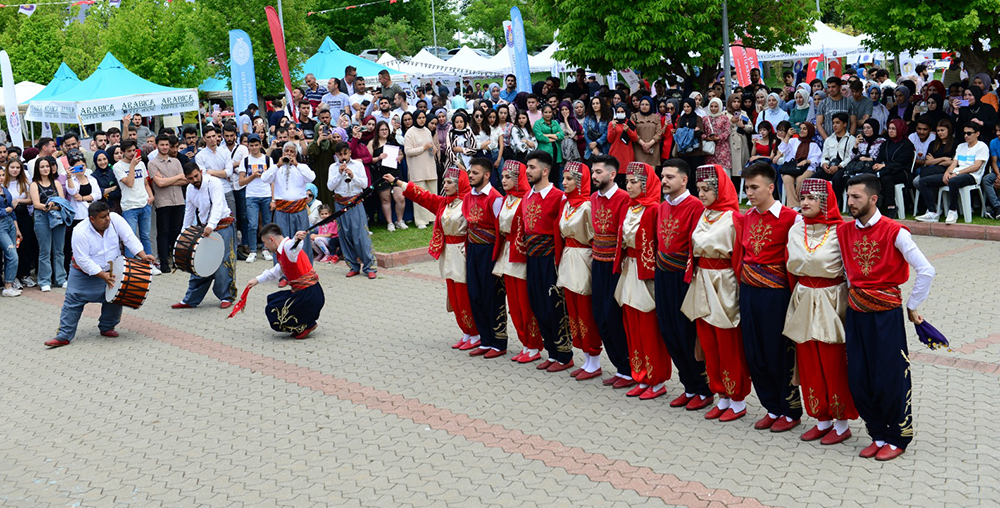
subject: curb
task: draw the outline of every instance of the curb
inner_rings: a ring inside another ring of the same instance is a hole
[[[434,261],[433,257],[428,253],[426,247],[413,249],[390,253],[375,252],[375,256],[379,267],[389,269],[414,263],[429,261]]]
[[[916,235],[977,240],[1000,241],[1000,227],[975,224],[960,224],[930,223],[920,222],[912,220],[902,220],[897,222],[899,222],[907,227],[911,233]]]

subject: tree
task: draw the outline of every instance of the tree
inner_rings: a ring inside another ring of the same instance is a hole
[[[422,37],[413,28],[407,19],[399,19],[394,21],[390,16],[379,16],[372,21],[370,32],[365,39],[367,47],[378,48],[395,56],[406,56],[413,55],[420,50],[423,45]]]
[[[721,1],[711,0],[537,0],[561,22],[557,39],[561,47],[555,56],[576,65],[589,67],[593,71],[605,74],[614,69],[632,68],[643,71],[649,80],[667,74],[693,79],[704,90],[720,71],[722,58]],[[764,51],[777,49],[792,51],[795,45],[806,41],[817,13],[814,0],[790,0],[777,4],[772,0],[730,0],[728,6],[731,43],[737,34],[747,34],[742,37],[745,45]]]
[[[915,0],[890,1],[886,0],[842,0],[839,7],[848,23],[856,27],[862,27],[874,49],[893,54],[936,48],[958,51],[970,75],[979,72],[988,72],[1000,62],[1000,45],[998,39],[1000,32],[1000,0],[969,0],[961,2],[940,2],[926,3]],[[984,47],[983,40],[990,40],[992,48],[988,50]]]
[[[506,43],[502,25],[503,21],[510,19],[510,10],[513,5],[517,5],[524,20],[525,39],[529,48],[533,48],[550,44],[553,40],[555,29],[548,11],[544,9],[534,0],[467,0],[462,7],[465,24],[469,31],[484,34],[483,42],[489,49],[496,51],[502,48]]]
[[[355,54],[372,47],[386,49],[373,43],[380,38],[373,40],[370,36],[375,29],[375,20],[386,16],[390,20],[406,20],[411,28],[408,45],[418,50],[424,46],[433,44],[431,0],[411,0],[407,2],[383,3],[347,10],[337,10],[309,15],[308,22],[320,39],[327,35],[344,50]],[[434,4],[439,45],[444,46],[454,44],[454,38],[460,27],[460,23],[455,11],[452,0],[435,0]],[[330,8],[329,0],[310,0],[314,12]],[[409,56],[414,53],[393,54],[398,57]]]
[[[66,39],[62,27],[65,26],[66,9],[39,6],[38,11],[30,17],[19,14],[16,8],[0,9],[0,48],[5,49],[9,54],[15,81],[27,80],[42,84],[48,84],[62,60],[62,49]]]

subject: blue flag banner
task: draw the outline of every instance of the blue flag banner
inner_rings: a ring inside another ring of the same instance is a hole
[[[235,111],[238,113],[244,111],[252,103],[257,103],[257,91],[251,40],[245,31],[236,29],[229,32],[230,42],[231,84]]]
[[[513,43],[510,47],[514,60],[514,73],[517,80],[517,90],[520,92],[531,92],[532,85],[531,81],[526,43],[522,16],[518,8],[515,6],[510,9],[512,32]]]

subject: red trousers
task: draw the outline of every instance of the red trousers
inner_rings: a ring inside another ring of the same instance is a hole
[[[528,294],[526,280],[508,275],[503,275],[508,302],[507,309],[512,320],[519,339],[525,348],[539,350],[543,349],[543,340],[540,334],[539,328],[531,309]]]
[[[736,401],[743,401],[751,390],[751,381],[744,351],[740,328],[726,329],[718,328],[708,324],[702,319],[696,319],[696,326],[697,333],[705,358],[706,371],[708,376],[710,389],[722,397],[730,398]]]
[[[803,401],[807,414],[821,421],[858,419],[858,416],[848,384],[846,344],[831,344],[813,340],[797,344],[796,349],[799,376],[801,383]]]
[[[456,318],[457,323],[462,332],[471,336],[475,336],[479,334],[473,320],[467,287],[466,283],[457,283],[449,279],[446,280],[448,300]]]
[[[594,317],[590,295],[581,295],[564,288],[565,300],[572,338],[573,346],[587,354],[597,356],[602,353],[602,343]]]
[[[671,357],[661,336],[655,311],[643,312],[627,305],[622,305],[623,319],[629,351],[629,357],[633,379],[640,383],[651,385],[657,385],[670,379],[672,371]]]

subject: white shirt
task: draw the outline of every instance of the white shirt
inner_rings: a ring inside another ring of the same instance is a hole
[[[261,198],[272,198],[272,186],[259,177],[251,180],[245,185],[246,189],[246,197]],[[263,154],[259,157],[247,156],[237,170],[239,174],[244,175],[252,174],[255,170],[259,169],[262,175],[268,168],[267,156]]]
[[[351,106],[357,105],[363,109],[365,109],[362,103],[367,100],[370,104],[374,97],[369,93],[362,94],[352,93],[349,98]]]
[[[145,180],[148,176],[148,172],[144,162],[138,161],[135,167],[135,176],[132,188],[125,185],[121,182],[128,174],[131,163],[121,160],[114,164],[113,171],[118,181],[121,192],[121,207],[123,211],[142,208],[148,205],[148,200],[149,196],[146,190],[145,184]]]
[[[492,205],[494,217],[498,217],[502,206],[503,201],[503,197],[497,197]],[[482,191],[478,191],[474,188],[471,189],[471,195],[480,195],[489,194],[492,189],[493,191],[491,184],[487,182]]]
[[[340,162],[338,161],[330,165],[328,173],[328,179],[327,186],[329,190],[342,197],[350,197],[359,194],[368,184],[367,174],[361,161],[354,159],[347,161],[347,166],[353,173],[353,177],[349,183],[345,180],[346,175],[340,172]]]
[[[223,146],[217,146],[214,151],[206,147],[198,151],[195,157],[195,161],[200,169],[204,172],[211,171],[226,171],[226,178],[221,181],[225,192],[231,192],[233,189],[230,180],[233,173],[233,167],[231,166],[230,151]]]
[[[230,149],[230,166],[234,168],[231,179],[231,184],[234,190],[239,190],[243,188],[239,183],[238,174],[235,168],[239,167],[240,163],[249,155],[249,151],[247,147],[241,144],[237,144],[235,150]]]
[[[554,187],[553,183],[549,183],[546,187],[539,191],[534,189],[534,186],[526,197],[529,197],[534,194],[540,194],[542,197],[542,199],[545,199],[547,195]]]
[[[274,183],[273,197],[280,200],[293,201],[306,198],[306,184],[311,183],[316,177],[315,173],[305,164],[298,164],[294,165],[271,165],[259,179],[268,184]]]
[[[402,117],[405,112],[410,112],[411,114],[416,112],[416,107],[412,105],[407,105],[407,109],[400,108],[396,108],[391,111],[390,117],[399,115],[400,120],[402,120]]]
[[[89,219],[74,228],[71,241],[74,260],[83,272],[92,276],[104,271],[110,270],[111,262],[121,255],[120,248],[120,241],[130,251],[136,253],[143,251],[143,246],[126,221],[122,216],[110,211],[110,224],[103,235],[96,231]]]
[[[616,193],[619,188],[616,183],[612,183],[612,184],[606,192],[602,193],[599,190],[598,193],[599,195],[609,199]]]
[[[76,200],[73,196],[79,195],[81,185],[89,184],[91,188],[90,194],[85,194],[92,196],[97,200],[101,195],[101,189],[95,178],[88,175],[73,176],[69,174],[66,179],[74,178],[76,182],[76,186],[72,188],[66,185],[67,196],[66,198],[73,206],[75,210],[75,220],[86,219],[89,214],[88,208],[93,201]]]
[[[279,250],[284,252],[290,261],[296,262],[298,256],[306,242],[300,242],[298,246],[294,248],[292,247],[296,239],[286,237],[279,246]],[[265,270],[256,277],[258,283],[262,283],[270,281],[278,281],[284,274],[280,263],[276,262],[273,267]]]
[[[780,202],[776,200],[766,211],[776,218],[780,218],[780,213],[783,206]],[[797,223],[803,220],[801,214],[796,214],[794,222]],[[747,214],[753,212],[760,213],[756,207],[751,207]]]
[[[854,148],[856,144],[856,137],[852,136],[845,132],[839,139],[835,134],[831,134],[824,141],[822,149],[821,163],[843,166],[851,159],[851,152]],[[833,164],[833,161],[839,157],[840,161],[839,164]]]
[[[986,162],[989,158],[989,149],[983,141],[977,141],[974,147],[970,147],[968,143],[959,144],[956,149],[956,154],[954,158],[958,163],[953,173],[957,173],[972,166],[977,161],[982,161],[979,167],[976,171],[971,173],[978,185],[985,171],[986,166]]]
[[[184,217],[182,228],[186,228],[199,222],[204,225],[214,230],[221,219],[231,216],[231,212],[226,201],[223,186],[223,180],[203,172],[201,188],[197,188],[192,184],[188,184],[186,192]]]
[[[921,141],[917,133],[911,133],[908,138],[914,146],[918,161],[919,160],[926,160],[929,151],[929,147],[935,136],[930,133],[925,141]]]
[[[928,298],[932,280],[937,272],[914,242],[910,233],[907,229],[901,227],[894,242],[894,246],[899,250],[909,265],[914,268],[916,275],[913,288],[906,305],[908,309],[915,310]],[[882,217],[881,213],[876,209],[874,214],[867,223],[861,224],[860,220],[855,219],[855,225],[859,228],[864,229],[874,226]]]
[[[682,202],[689,196],[691,195],[688,190],[684,190],[684,191],[676,200],[672,199],[667,195],[666,200],[670,205],[675,206],[679,205]],[[611,196],[605,196],[609,198]]]

